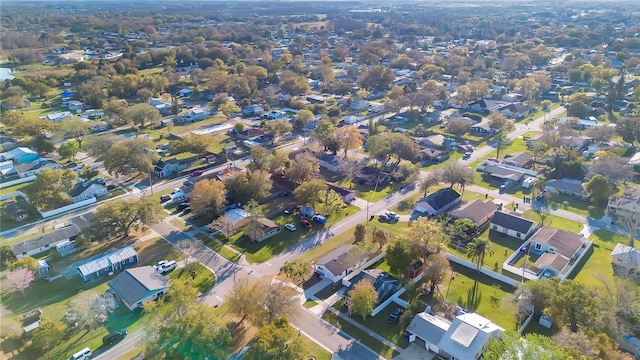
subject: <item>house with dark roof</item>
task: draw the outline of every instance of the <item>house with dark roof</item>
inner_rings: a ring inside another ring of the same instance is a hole
[[[381,304],[396,292],[402,288],[402,284],[400,280],[380,269],[368,269],[362,271],[351,280],[351,285],[346,289],[345,293],[348,297],[349,292],[353,289],[356,284],[361,281],[368,281],[372,284],[378,295],[378,300],[376,307]]]
[[[454,219],[468,219],[475,223],[479,228],[483,228],[491,220],[498,208],[498,205],[490,201],[483,201],[477,198],[476,200],[465,204],[458,208],[449,212],[448,215]]]
[[[509,165],[521,168],[530,169],[533,164],[533,157],[529,153],[525,151],[520,151],[522,152],[517,152],[512,154],[508,154],[504,156],[503,164]]]
[[[20,242],[16,243],[11,246],[11,250],[16,257],[18,259],[29,256],[34,256],[56,248],[56,245],[61,244],[70,244],[72,247],[76,238],[80,235],[81,231],[79,227],[72,224],[72,225],[61,228],[35,236]],[[66,255],[65,253],[61,253],[61,255]]]
[[[367,261],[369,255],[359,252],[350,252],[354,245],[344,245],[330,252],[315,262],[314,266],[314,270],[321,278],[330,280],[334,283],[336,283],[362,265]]]
[[[363,185],[374,186],[378,185],[379,186],[387,183],[391,181],[391,174],[380,170],[368,167],[364,167],[355,173],[355,178],[357,182]]]
[[[328,190],[334,190],[341,198],[344,203],[348,204],[354,200],[356,196],[356,194],[355,190],[349,189],[347,188],[331,182],[327,182]]]
[[[29,212],[26,208],[21,206],[15,201],[7,201],[4,205],[3,211],[4,215],[8,216],[15,222],[21,222],[27,220],[29,216]]]
[[[496,131],[490,127],[490,121],[487,119],[483,119],[482,121],[478,123],[471,126],[470,125],[469,131],[474,133],[483,134],[492,134]]]
[[[257,138],[265,134],[265,133],[262,129],[258,128],[247,128],[237,133],[238,138],[244,140],[252,140]]]
[[[73,199],[74,203],[86,200],[92,198],[97,198],[105,195],[109,192],[107,188],[102,181],[86,181],[76,184],[68,193]]]
[[[490,221],[490,230],[498,232],[515,238],[523,241],[529,238],[537,228],[537,223],[517,215],[500,211],[496,211]]]
[[[502,184],[509,186],[521,183],[525,177],[531,177],[535,178],[537,176],[537,172],[515,166],[491,162],[487,162],[485,166],[479,165],[478,169],[483,170],[483,175],[487,181]]]
[[[281,226],[273,221],[269,219],[264,217],[257,218],[257,220],[261,227],[263,235],[256,239],[257,242],[261,242],[270,238],[278,234],[281,230]]]
[[[296,157],[304,153],[310,154],[311,156],[315,156],[314,152],[309,148],[302,148],[293,151],[288,154],[288,158],[291,160],[295,160]]]
[[[140,307],[145,303],[151,301],[156,300],[167,293],[169,289],[169,283],[165,277],[150,266],[143,266],[125,270],[108,283],[109,289],[128,309],[134,310]]]
[[[542,226],[530,239],[530,251],[541,256],[535,261],[538,276],[550,277],[554,276],[567,275],[575,265],[579,256],[588,249],[588,243],[583,236],[564,230]]]
[[[435,135],[428,136],[425,138],[421,139],[421,144],[429,148],[434,149],[440,149],[444,148],[445,144],[445,136],[444,136],[440,134],[433,134]]]
[[[440,163],[447,160],[450,156],[449,152],[445,150],[441,150],[428,148],[422,148],[420,151],[421,158],[423,163]]]
[[[511,103],[502,105],[498,107],[497,111],[503,115],[508,119],[514,119],[518,120],[524,118],[529,112],[529,107],[523,105],[522,103],[517,102],[515,103]]]
[[[586,200],[589,198],[589,194],[584,189],[582,180],[578,179],[563,178],[559,180],[555,179],[547,180],[545,184],[545,191],[556,191],[561,194],[570,196],[575,197],[582,200]]]
[[[76,269],[80,277],[86,282],[96,279],[103,276],[110,275],[117,271],[122,270],[135,264],[138,262],[138,254],[132,246],[126,246],[126,247],[119,249],[85,263],[77,267]]]
[[[506,104],[505,102],[501,102],[488,99],[480,99],[468,104],[467,108],[474,111],[478,112],[491,113],[497,111],[502,106]]]
[[[454,190],[450,188],[445,188],[434,192],[415,204],[414,209],[415,211],[431,217],[440,215],[458,205],[461,201],[461,196]]]
[[[187,162],[176,158],[165,160],[159,160],[156,164],[154,168],[154,172],[155,176],[163,178],[170,176],[183,170],[187,168]]]

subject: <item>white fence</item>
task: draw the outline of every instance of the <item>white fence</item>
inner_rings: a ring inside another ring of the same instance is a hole
[[[529,252],[522,253],[518,250],[508,257],[506,261],[502,264],[502,269],[514,274],[515,275],[523,277],[528,280],[537,280],[538,278],[537,274],[528,269],[524,268],[518,268],[509,264],[514,262],[517,257],[522,256],[529,256]],[[525,241],[518,249],[524,248],[528,248],[530,245],[530,240]]]
[[[62,213],[80,208],[88,205],[95,204],[97,200],[94,196],[92,198],[75,203],[45,212],[38,210],[38,212],[44,219],[61,214]]]
[[[352,283],[349,281],[359,274],[361,270],[365,269],[378,261],[384,257],[386,253],[384,252],[380,254],[379,254],[362,265],[346,276],[342,279],[342,285],[346,287],[350,287]]]
[[[517,331],[519,335],[522,335],[523,332],[532,320],[534,316],[534,313],[533,308],[530,314],[519,329]]]
[[[509,285],[516,286],[516,287],[520,285],[520,282],[516,280],[483,267],[481,267],[480,272],[492,278],[500,281]],[[471,269],[475,269],[477,268],[476,264],[446,252],[444,254],[447,259],[453,262]]]
[[[15,185],[27,182],[31,182],[35,180],[37,176],[34,175],[5,182],[0,183],[0,189],[10,187],[14,185]]]
[[[0,201],[16,197],[21,197],[28,201],[28,197],[23,193],[20,191],[16,191],[8,194],[2,195],[0,195]]]
[[[406,309],[409,306],[404,306],[396,300],[400,300],[402,303],[403,301],[405,305],[409,305],[403,300],[398,298],[407,290],[403,287],[379,305],[372,311],[371,316],[375,316],[385,308],[392,302],[395,302]]]

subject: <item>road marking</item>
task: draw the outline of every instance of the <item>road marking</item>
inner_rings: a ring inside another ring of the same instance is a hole
[[[218,296],[216,296],[216,299],[220,301],[221,302],[223,302],[223,299]]]
[[[264,262],[265,265],[272,266],[270,263],[266,262]]]

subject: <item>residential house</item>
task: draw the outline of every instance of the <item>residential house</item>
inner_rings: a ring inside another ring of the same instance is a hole
[[[450,360],[471,359],[475,360],[479,359],[490,341],[494,338],[499,339],[500,335],[504,329],[493,323],[489,320],[475,313],[462,313],[455,317],[452,322],[440,317],[418,312],[406,329],[410,336],[409,341],[422,340],[426,349],[436,354],[441,358]]]
[[[262,115],[263,111],[264,113],[264,107],[263,109],[262,105],[257,104],[253,104],[248,106],[243,109],[243,114],[246,116],[257,116]]]
[[[359,125],[357,128],[359,133],[360,133],[362,139],[365,144],[369,137],[369,129],[368,125],[366,125],[362,124],[364,125]]]
[[[327,100],[327,98],[323,96],[317,95],[315,95],[311,94],[313,95],[308,95],[307,94],[306,99],[309,103],[316,104],[324,104]]]
[[[335,283],[339,281],[359,267],[363,265],[367,260],[367,255],[361,252],[350,252],[354,245],[342,245],[342,246],[330,252],[315,262],[314,267],[314,271],[323,279],[327,279]]]
[[[16,168],[12,160],[6,160],[8,161],[4,161],[0,162],[0,174],[6,179],[13,177],[18,176],[18,174]]]
[[[40,117],[40,119],[47,120],[56,123],[58,123],[67,118],[69,118],[73,116],[72,112],[67,111],[63,111],[65,112],[58,112],[46,115],[47,116]]]
[[[564,178],[559,180],[555,179],[549,180],[545,183],[545,191],[556,191],[561,194],[570,196],[575,197],[582,200],[586,200],[589,198],[589,194],[585,190],[583,186],[582,180],[576,179]]]
[[[391,181],[391,174],[380,170],[368,167],[364,167],[357,171],[354,179],[359,183],[365,185],[372,186],[376,186],[383,185]]]
[[[445,136],[444,136],[440,134],[435,134],[422,139],[421,143],[425,146],[432,149],[440,149],[444,148]]]
[[[263,118],[270,120],[284,120],[286,116],[286,113],[282,111],[272,110],[269,111],[269,112],[262,115]]]
[[[293,151],[288,154],[288,158],[291,160],[295,160],[298,155],[305,153],[309,154],[315,157],[315,153],[309,148],[305,148],[307,147],[299,149]]]
[[[428,148],[422,148],[420,151],[421,158],[423,163],[440,163],[447,160],[450,156],[449,152],[445,150],[440,150]]]
[[[355,191],[331,182],[327,182],[328,190],[333,190],[341,197],[342,201],[346,204],[348,204],[354,200],[356,196],[356,192]]]
[[[634,247],[619,243],[618,242],[611,253],[611,261],[614,266],[626,272],[634,272],[640,274],[640,250]]]
[[[15,166],[15,170],[17,174],[20,178],[23,178],[31,176],[36,176],[46,169],[58,169],[61,167],[60,164],[52,160],[48,160],[38,159],[40,160],[28,163]]]
[[[484,201],[477,199],[475,201],[464,204],[459,208],[448,213],[453,219],[469,219],[480,228],[482,228],[488,224],[498,209],[498,205],[490,201]]]
[[[4,150],[6,151],[11,150],[16,148],[17,140],[14,138],[4,136],[0,136],[0,147]]]
[[[580,150],[587,147],[590,142],[591,141],[587,138],[582,136],[578,136],[572,135],[574,136],[567,136],[563,137],[563,141],[564,145],[572,149]]]
[[[262,231],[263,235],[256,239],[257,242],[261,242],[270,238],[280,233],[281,231],[281,226],[273,221],[264,217],[260,217],[256,219],[261,226]]]
[[[528,169],[532,167],[533,163],[533,158],[527,151],[515,152],[517,153],[509,154],[504,156],[503,164],[509,165],[521,168]]]
[[[336,173],[340,171],[340,167],[342,163],[339,157],[336,155],[324,153],[315,154],[318,161],[319,166],[328,170],[329,171]]]
[[[490,229],[497,232],[516,238],[523,241],[529,238],[534,233],[537,228],[537,223],[514,214],[500,211],[496,211],[490,221]]]
[[[468,104],[467,108],[471,110],[476,112],[491,113],[498,111],[499,108],[505,104],[504,102],[500,102],[488,99],[481,99]]]
[[[186,88],[182,88],[184,89],[180,89],[176,94],[179,98],[182,98],[191,96],[193,92],[190,89]]]
[[[444,188],[430,194],[426,197],[415,204],[414,209],[415,211],[431,217],[437,216],[449,210],[458,205],[461,201],[461,196],[454,190],[450,188]]]
[[[80,277],[86,282],[93,280],[106,275],[110,275],[117,271],[122,270],[135,264],[138,262],[138,254],[132,246],[127,246],[92,260],[77,267],[77,271]]]
[[[245,225],[251,215],[251,214],[241,208],[235,208],[226,212],[223,217],[228,220],[234,225],[234,229],[237,231]]]
[[[18,147],[7,152],[0,153],[0,157],[2,161],[6,161],[10,160],[17,164],[24,164],[32,162],[38,160],[39,156],[37,152],[29,148],[25,147]]]
[[[170,176],[183,170],[187,168],[187,163],[183,160],[178,160],[175,158],[165,160],[159,160],[156,164],[154,168],[154,174],[158,177],[164,178]]]
[[[640,186],[637,186],[631,189],[626,189],[622,196],[618,196],[616,195],[610,198],[608,202],[607,209],[608,214],[612,216],[620,215],[623,216],[627,215],[635,217],[640,216]]]
[[[165,277],[150,266],[143,266],[125,270],[108,283],[109,289],[128,309],[134,310],[140,307],[145,303],[151,301],[156,300],[167,293],[169,289],[169,283]]]
[[[478,134],[492,134],[496,131],[490,127],[490,121],[487,119],[483,119],[482,121],[478,123],[471,126],[470,125],[469,131]]]
[[[505,164],[500,164],[492,162],[488,162],[484,165],[479,165],[477,169],[483,171],[483,176],[487,178],[489,182],[504,184],[510,186],[521,183],[526,176],[535,178],[538,172]]]
[[[55,248],[58,243],[74,242],[76,238],[80,235],[81,231],[77,225],[71,225],[38,235],[12,245],[11,249],[16,258],[18,259],[29,256],[34,256],[45,252]]]
[[[202,108],[197,108],[188,112],[185,116],[190,122],[200,121],[205,119],[209,117],[209,113],[206,109]]]
[[[532,265],[529,270],[534,270],[540,276],[549,277],[569,274],[580,254],[588,249],[587,242],[583,236],[564,230],[542,226],[530,239],[530,251],[536,254],[542,255],[534,262],[537,269],[532,269]]]
[[[87,181],[83,182],[79,182],[69,191],[69,195],[73,198],[74,204],[91,198],[97,198],[106,195],[108,191],[107,187],[103,183],[103,181]]]
[[[15,201],[8,201],[4,203],[3,211],[4,215],[9,217],[12,221],[17,222],[21,222],[27,220],[29,217],[29,210],[21,206]]]
[[[244,140],[252,140],[261,136],[265,134],[265,133],[262,129],[258,128],[247,128],[237,133],[238,138]]]
[[[393,276],[382,270],[378,269],[368,269],[362,271],[351,280],[351,284],[345,292],[348,296],[349,291],[360,281],[370,281],[378,295],[378,301],[376,306],[378,306],[403,287],[401,281]]]
[[[183,65],[185,64],[181,61],[179,65],[175,67],[175,71],[179,73],[183,76],[188,76],[195,70],[200,68],[198,64],[199,63],[191,63],[188,65]],[[180,91],[189,90],[189,95],[191,94],[189,89],[183,89]],[[179,91],[178,94],[182,94]],[[186,95],[181,95],[184,96]]]
[[[515,103],[511,103],[500,106],[497,111],[508,119],[514,119],[518,120],[523,118],[529,113],[530,109],[529,107],[523,105],[522,103],[517,102]]]
[[[170,104],[162,101],[158,99],[153,99],[150,101],[150,105],[154,106],[161,114],[163,116],[169,116],[173,114],[173,106]]]
[[[82,111],[84,107],[84,103],[80,101],[76,100],[70,100],[72,101],[68,101],[68,109],[73,112],[80,111]]]
[[[364,110],[369,109],[370,105],[370,102],[365,100],[353,100],[350,105],[350,108],[351,110],[360,111]]]

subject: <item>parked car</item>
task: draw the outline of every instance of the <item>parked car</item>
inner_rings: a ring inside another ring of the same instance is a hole
[[[302,219],[301,221],[301,225],[306,229],[308,229],[312,228],[312,224],[306,219]]]
[[[160,266],[160,267],[156,270],[162,274],[166,273],[175,269],[177,265],[177,262],[175,261],[168,261]]]
[[[505,184],[501,184],[503,185],[500,185],[499,189],[499,193],[502,194],[506,191],[507,185]]]
[[[470,158],[472,154],[469,152],[465,152],[462,158],[464,159],[468,159]]]
[[[311,219],[319,223],[324,224],[327,222],[327,218],[323,216],[319,215],[314,215]]]
[[[188,188],[192,187],[196,184],[192,181],[186,181],[183,183],[183,187]]]
[[[187,214],[191,213],[192,210],[191,207],[187,207],[183,209],[182,214]]]
[[[167,201],[171,200],[171,196],[168,194],[164,194],[166,195],[162,195],[160,198],[161,203],[167,202]]]
[[[388,211],[379,216],[379,219],[384,221],[391,222],[395,222],[399,220],[399,215],[394,212]]]
[[[290,206],[286,208],[282,211],[286,214],[292,214],[296,208],[295,206]]]
[[[173,192],[171,193],[173,194],[177,194],[183,191],[179,188],[174,188]]]
[[[93,355],[90,349],[87,347],[73,354],[69,359],[70,360],[84,360],[88,359]]]
[[[195,170],[197,171],[193,171],[190,175],[191,177],[195,177],[199,176],[203,174],[203,171],[199,170]]]
[[[545,199],[545,195],[544,192],[539,192],[536,197],[536,200],[541,201]]]
[[[189,203],[188,202],[185,202],[181,203],[175,208],[179,211],[183,210],[189,207]]]
[[[153,266],[154,269],[157,270],[169,261],[167,260],[162,260],[160,261],[159,261],[155,264]]]
[[[291,223],[287,223],[285,226],[286,229],[292,232],[296,231],[297,229],[295,225]]]
[[[109,334],[104,336],[102,340],[104,345],[109,345],[120,341],[126,337],[128,333],[129,332],[125,329],[121,329],[110,333]]]
[[[399,308],[395,310],[390,314],[388,319],[390,323],[394,324],[398,323],[401,316],[404,312],[404,309]]]
[[[280,197],[286,197],[290,195],[291,194],[290,191],[286,190],[280,193]]]

